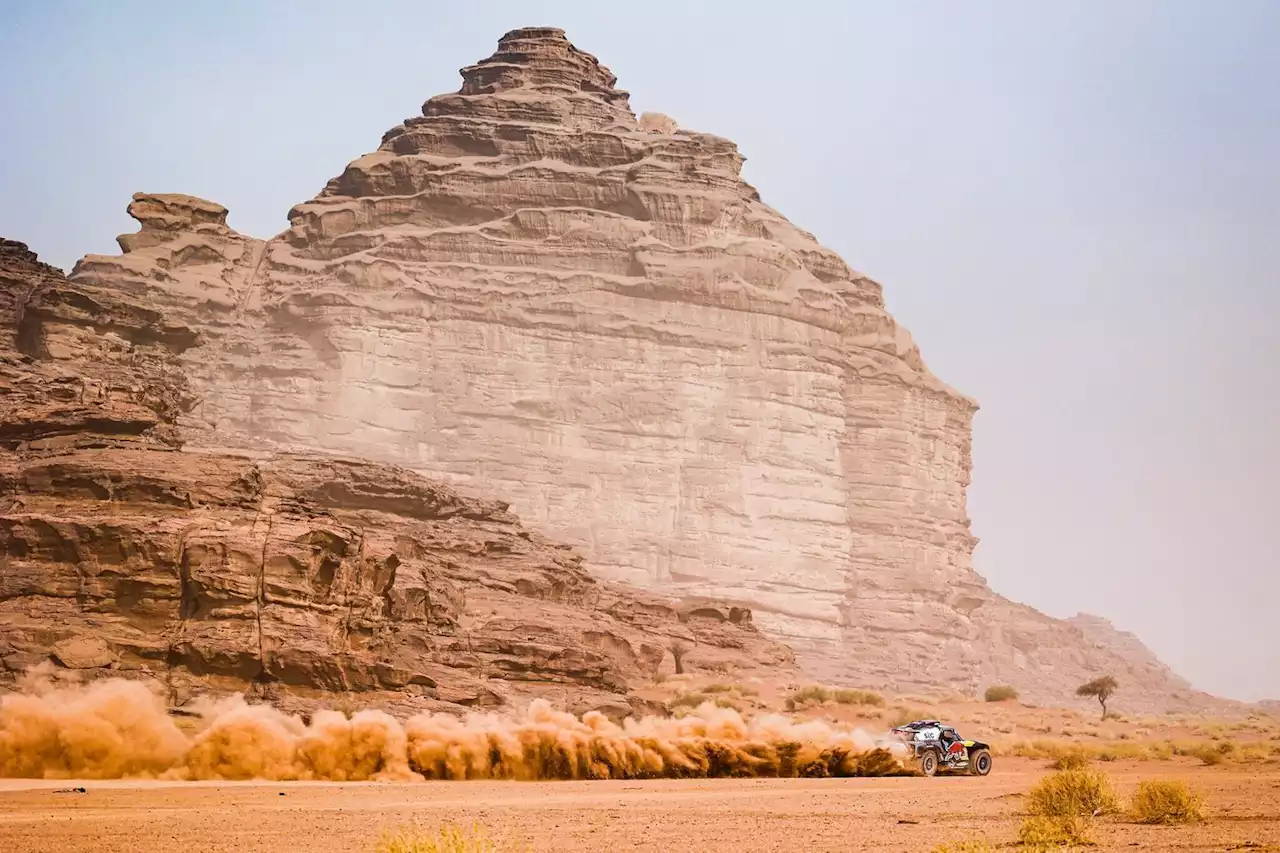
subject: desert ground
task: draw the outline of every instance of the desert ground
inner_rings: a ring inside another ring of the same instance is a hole
[[[1016,840],[1022,794],[1049,771],[1044,760],[1003,758],[990,777],[666,780],[639,782],[428,782],[403,784],[63,782],[0,779],[0,850],[46,853],[81,850],[108,853],[167,853],[177,848],[222,853],[265,851],[374,851],[380,830],[401,824],[482,823],[504,849],[572,853],[685,850],[712,853],[774,853],[778,851],[932,851],[938,844],[979,838],[1002,845]],[[1170,827],[1136,825],[1121,818],[1099,820],[1093,834],[1100,850],[1280,850],[1280,767],[1197,766],[1191,758],[1157,762],[1114,762],[1106,769],[1123,797],[1143,778],[1181,778],[1205,795],[1211,819],[1204,824]],[[58,793],[81,785],[86,793]]]
[[[87,687],[80,703],[13,705],[7,730],[0,726],[0,768],[19,778],[0,778],[0,851],[235,851],[378,851],[383,833],[410,826],[431,833],[443,826],[483,827],[497,846],[448,848],[451,853],[646,851],[935,851],[939,853],[1061,849],[1019,845],[1036,789],[1045,779],[1063,779],[1059,771],[1103,777],[1115,795],[1112,806],[1041,813],[1083,815],[1084,837],[1100,850],[1280,850],[1280,720],[1259,708],[1235,704],[1217,715],[1125,713],[1119,699],[1104,719],[1099,710],[1040,707],[1014,698],[998,702],[966,697],[887,696],[864,690],[712,680],[706,676],[670,678],[655,686],[650,698],[676,717],[769,719],[822,732],[857,731],[872,738],[909,719],[938,718],[956,725],[963,735],[990,742],[997,764],[988,777],[741,778],[547,781],[227,781],[236,775],[190,775],[200,767],[241,774],[248,765],[200,764],[174,758],[186,775],[130,779],[104,758],[129,739],[92,740],[86,732],[154,733],[170,724],[163,705],[119,704],[121,682]],[[1201,815],[1171,825],[1148,825],[1134,811],[1140,783],[1180,782],[1201,802]],[[260,754],[264,741],[245,739],[252,731],[228,716],[207,721],[177,717],[192,752],[230,733],[234,754]],[[344,755],[354,749],[342,721],[361,719],[350,709],[331,716],[340,723],[327,744]],[[540,730],[553,741],[583,733],[565,716]],[[275,779],[371,777],[322,775],[298,776],[300,764],[285,762]],[[78,782],[66,767],[116,768]],[[20,763],[22,743],[46,756],[45,764]],[[805,728],[765,729],[785,732],[780,737],[801,737]],[[422,848],[383,848],[381,853],[422,853]],[[150,728],[127,728],[149,712]],[[73,751],[83,764],[64,763]],[[395,780],[413,778],[406,768]]]

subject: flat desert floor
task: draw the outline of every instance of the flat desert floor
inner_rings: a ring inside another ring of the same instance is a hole
[[[508,782],[332,783],[181,783],[0,780],[0,850],[27,853],[90,851],[97,853],[170,853],[176,849],[214,853],[373,851],[380,830],[401,824],[482,823],[506,849],[565,853],[705,851],[709,853],[928,851],[940,843],[979,838],[1001,845],[1017,838],[1021,795],[1048,771],[1046,761],[1005,757],[987,778],[750,779],[513,783]],[[1207,767],[1177,762],[1112,762],[1105,767],[1123,798],[1144,778],[1182,778],[1205,795],[1212,820],[1203,825],[1172,827],[1142,827],[1119,818],[1100,820],[1094,834],[1100,850],[1280,850],[1280,767]],[[86,794],[58,792],[79,785]]]

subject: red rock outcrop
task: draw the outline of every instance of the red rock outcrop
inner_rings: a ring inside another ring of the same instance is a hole
[[[45,661],[70,669],[164,678],[176,703],[203,688],[264,691],[285,705],[336,692],[371,694],[391,706],[499,705],[524,696],[547,695],[574,708],[630,709],[630,689],[651,682],[677,640],[690,646],[689,665],[743,668],[787,664],[790,653],[761,638],[744,610],[698,602],[685,606],[600,583],[586,572],[577,553],[524,528],[503,503],[472,499],[399,468],[317,455],[181,451],[171,422],[191,402],[178,361],[200,336],[133,298],[68,282],[18,243],[0,243],[0,633],[0,684]],[[194,212],[217,234],[225,213],[199,201],[148,198],[134,205],[148,213],[177,210],[184,228]],[[144,230],[138,244],[161,245],[172,233]]]
[[[229,230],[222,206],[186,196],[138,194],[129,208],[142,230],[120,238],[122,256],[86,256],[70,276],[86,294],[124,294],[188,336],[169,345],[189,395],[175,423],[188,450],[238,448],[331,453],[391,463],[446,479],[474,495],[507,501],[530,524],[578,547],[597,576],[676,595],[727,599],[751,610],[762,630],[792,645],[813,677],[906,690],[949,688],[979,692],[987,683],[1013,683],[1034,701],[1069,701],[1074,686],[1104,671],[1117,676],[1136,707],[1183,703],[1187,687],[1147,652],[1098,643],[1093,632],[999,598],[971,566],[974,539],[965,507],[974,402],[933,376],[908,333],[886,312],[881,287],[770,208],[741,176],[743,158],[730,140],[681,128],[660,113],[636,117],[611,72],[550,27],[506,33],[493,56],[462,70],[462,89],[432,98],[310,199],[289,211],[289,230],[265,242]],[[43,328],[50,354],[73,347],[77,328],[52,316]],[[263,471],[264,488],[292,491],[295,474]]]

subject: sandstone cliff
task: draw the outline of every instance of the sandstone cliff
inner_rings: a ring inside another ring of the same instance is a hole
[[[632,710],[629,691],[672,669],[670,645],[683,641],[692,667],[786,666],[791,655],[760,637],[745,610],[695,602],[684,606],[603,584],[590,577],[572,549],[529,531],[499,502],[470,499],[399,468],[309,454],[181,452],[171,421],[191,402],[178,361],[201,338],[191,328],[131,296],[70,283],[20,245],[0,244],[0,686],[45,661],[73,669],[163,678],[178,704],[198,689],[252,690],[288,706],[332,692],[354,692],[393,706],[495,705],[540,694],[575,709]],[[185,212],[213,209],[185,199]]]
[[[1012,682],[1035,701],[1070,701],[1071,687],[1103,671],[1116,675],[1133,703],[1155,708],[1184,701],[1186,686],[1146,653],[1099,644],[1086,630],[996,597],[970,565],[975,541],[965,507],[974,403],[931,374],[910,336],[886,311],[880,287],[767,205],[740,174],[743,160],[734,143],[651,113],[637,119],[611,71],[549,27],[508,32],[494,55],[464,70],[461,91],[435,97],[289,215],[290,228],[267,242],[233,232],[220,205],[186,196],[138,194],[129,209],[142,228],[120,238],[122,256],[86,256],[70,277],[88,292],[125,294],[195,339],[173,347],[190,399],[175,424],[188,449],[243,448],[335,453],[394,464],[444,478],[477,497],[507,500],[526,522],[579,548],[596,576],[674,595],[724,598],[751,609],[760,628],[793,646],[813,677],[905,690],[952,688],[975,691],[992,682]]]

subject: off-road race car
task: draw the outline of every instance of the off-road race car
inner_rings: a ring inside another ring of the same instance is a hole
[[[932,777],[939,771],[965,772],[972,775],[985,776],[989,774],[993,764],[989,745],[980,741],[962,739],[955,729],[936,720],[917,720],[892,729],[892,735],[906,745],[920,772],[927,777]]]

